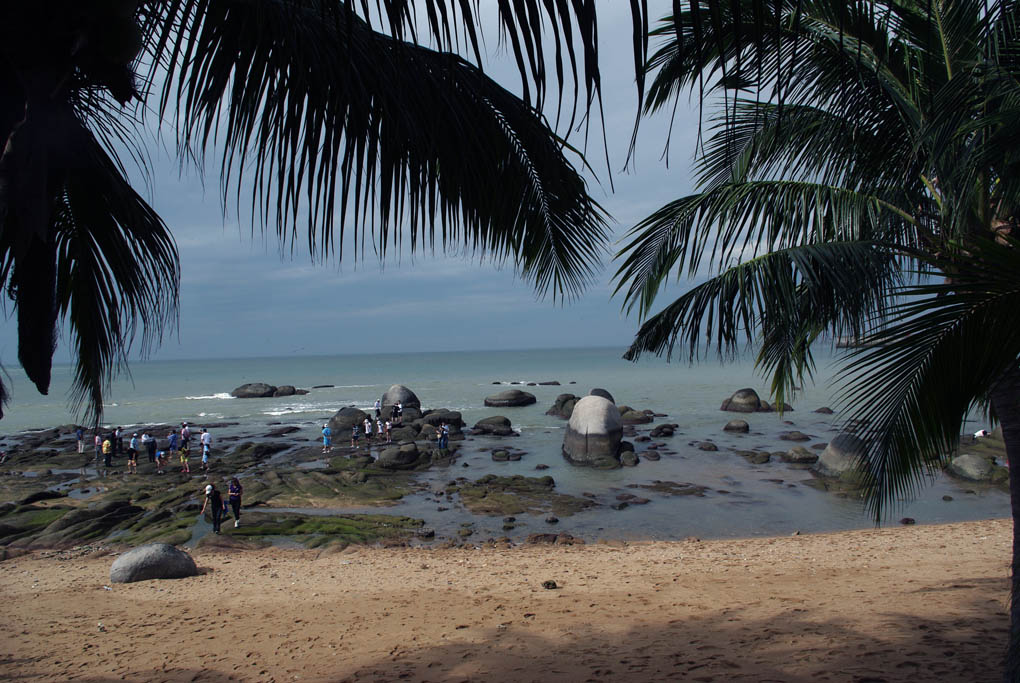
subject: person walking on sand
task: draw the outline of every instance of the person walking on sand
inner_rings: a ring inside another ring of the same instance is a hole
[[[237,478],[232,477],[228,486],[228,500],[234,519],[234,527],[237,528],[240,526],[240,517],[241,499],[243,492],[243,488]]]
[[[381,403],[380,399],[376,399],[374,406],[375,416],[378,419],[381,415]]]
[[[331,452],[332,448],[331,441],[332,433],[328,423],[323,425],[322,432],[323,443],[322,452],[327,453]]]
[[[205,499],[200,514],[204,515],[208,506],[211,510],[213,531],[217,536],[220,532],[221,522],[226,510],[226,505],[220,493],[213,484],[208,484],[205,488]]]
[[[211,448],[211,435],[204,427],[201,431],[200,442],[202,450],[202,464],[203,470],[208,470],[209,459]]]
[[[75,432],[77,443],[77,450],[78,454],[84,454],[84,433],[83,429],[79,425]]]

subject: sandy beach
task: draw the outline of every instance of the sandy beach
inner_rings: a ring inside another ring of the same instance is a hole
[[[201,577],[109,586],[110,554],[45,551],[0,562],[2,677],[16,680],[289,681],[293,680],[440,681],[984,681],[996,679],[1005,640],[1010,521],[993,520],[936,526],[912,526],[763,539],[469,549],[389,549],[354,546],[333,554],[306,550],[195,551]]]

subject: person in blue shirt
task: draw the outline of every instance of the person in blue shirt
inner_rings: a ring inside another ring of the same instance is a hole
[[[328,425],[329,424],[324,424],[322,429],[323,445],[322,452],[325,453],[331,452],[332,448],[331,443],[331,438],[332,434],[331,430]]]
[[[168,451],[172,459],[178,449],[179,443],[179,439],[178,435],[175,431],[171,431],[168,436]]]
[[[77,450],[78,454],[84,454],[84,432],[82,428],[78,427],[75,432],[77,443]]]

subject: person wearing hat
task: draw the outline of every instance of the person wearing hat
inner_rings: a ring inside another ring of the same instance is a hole
[[[213,530],[215,534],[220,534],[220,525],[226,511],[226,505],[220,493],[213,484],[208,484],[205,488],[205,500],[200,514],[204,515],[207,507],[211,507]]]
[[[127,472],[130,474],[137,474],[137,469],[138,439],[138,433],[133,433],[129,442],[128,455]]]
[[[322,432],[323,441],[323,445],[322,452],[325,453],[331,452],[331,439],[332,433],[328,423],[323,425]]]

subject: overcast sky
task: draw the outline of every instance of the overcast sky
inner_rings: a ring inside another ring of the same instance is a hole
[[[177,160],[153,147],[155,173],[151,201],[174,233],[181,258],[180,326],[151,357],[161,359],[581,346],[627,345],[639,323],[621,312],[621,300],[611,298],[611,276],[616,266],[607,259],[599,281],[577,301],[563,305],[538,299],[529,285],[517,279],[510,267],[499,269],[476,257],[421,253],[382,264],[374,260],[313,266],[304,252],[281,257],[275,237],[251,236],[250,226],[222,213],[216,177],[208,177],[205,191],[195,172],[179,178]],[[661,159],[668,123],[666,116],[643,122],[635,161],[628,173],[621,172],[636,108],[628,3],[600,2],[599,10],[605,114],[615,193],[610,193],[601,147],[592,139],[588,154],[603,183],[591,182],[590,193],[612,214],[615,238],[659,206],[689,191],[696,116],[692,111],[680,111],[673,134],[669,170]],[[517,92],[515,66],[490,38],[487,71]],[[16,327],[10,318],[0,334],[0,362],[16,364]],[[69,360],[66,339],[62,339],[55,359],[60,363]],[[669,2],[653,3],[653,20],[667,13]]]

